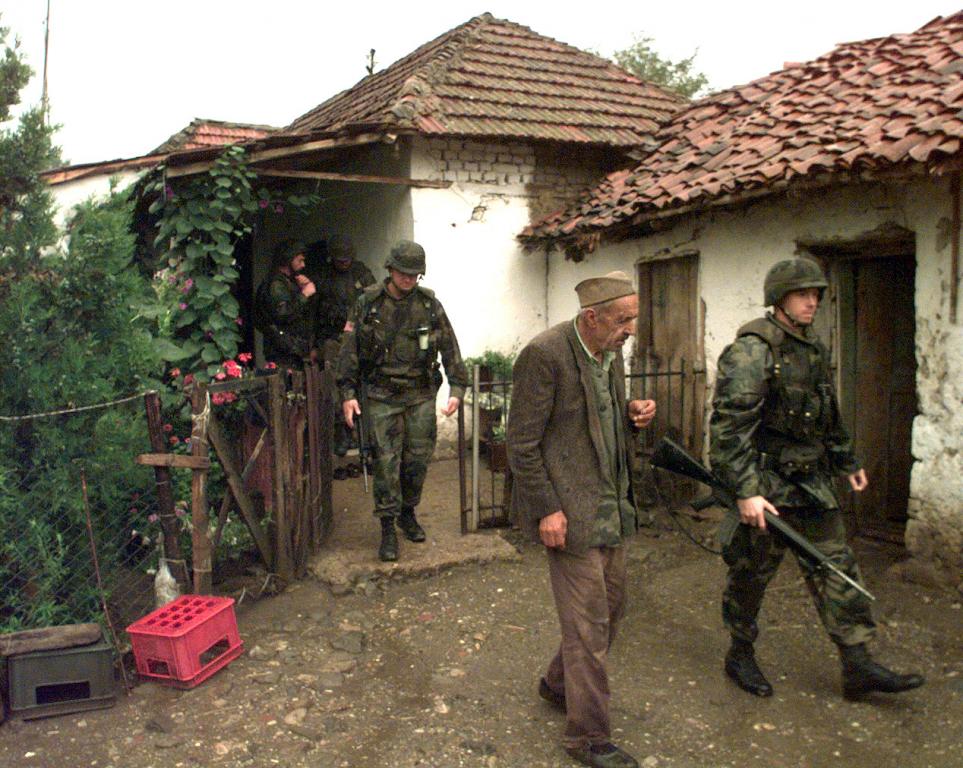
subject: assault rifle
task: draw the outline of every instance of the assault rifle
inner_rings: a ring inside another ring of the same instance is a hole
[[[657,445],[650,462],[653,466],[693,479],[710,487],[713,493],[709,496],[695,501],[691,506],[698,511],[717,503],[726,507],[736,507],[736,495],[707,468],[691,456],[680,446],[669,438],[663,437]],[[872,594],[836,566],[808,540],[779,517],[764,510],[765,524],[784,538],[789,546],[813,569],[824,568],[852,586],[871,600],[876,600]]]

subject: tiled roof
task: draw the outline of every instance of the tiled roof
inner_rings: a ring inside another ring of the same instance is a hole
[[[614,172],[568,210],[553,215],[524,231],[521,238],[530,243],[556,239],[591,250],[603,232],[712,204],[721,204],[785,188],[795,181],[842,172],[883,171],[897,166],[926,164],[931,172],[939,172],[950,157],[960,153],[963,121],[963,12],[944,18],[939,17],[913,33],[845,44],[813,62],[791,65],[764,78],[702,99],[675,115],[656,136],[657,146],[635,168]]]
[[[640,80],[606,60],[542,36],[521,25],[483,14],[427,43],[389,67],[366,78],[295,120],[284,132],[296,134],[384,129],[425,134],[539,139],[635,147],[650,138],[661,122],[687,102],[681,97]]]
[[[224,146],[254,140],[262,139],[279,130],[270,126],[228,122],[195,118],[188,126],[173,135],[149,154],[154,155],[180,151]]]

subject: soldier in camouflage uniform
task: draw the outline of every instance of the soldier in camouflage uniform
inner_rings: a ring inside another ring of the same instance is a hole
[[[264,336],[264,359],[283,367],[302,368],[306,360],[316,360],[316,354],[311,318],[316,289],[314,283],[302,273],[305,265],[305,248],[301,243],[288,239],[278,244],[273,254],[271,272],[258,288],[255,299],[255,326]]]
[[[312,277],[318,288],[315,332],[319,346],[323,347],[325,359],[335,364],[340,346],[339,342],[351,309],[364,290],[377,281],[366,265],[355,259],[356,253],[353,243],[345,236],[335,235],[326,244],[327,258]],[[333,451],[337,457],[344,457],[349,449],[356,446],[353,433],[341,417],[340,403],[333,403],[335,411]],[[334,471],[335,479],[343,479],[347,473],[345,467],[337,467]],[[357,465],[348,466],[354,475],[361,470]]]
[[[425,251],[418,243],[402,240],[393,247],[385,264],[390,276],[382,283],[367,289],[357,300],[345,327],[340,350],[338,376],[344,419],[350,429],[361,412],[362,387],[366,388],[367,417],[375,456],[374,478],[375,514],[381,521],[382,534],[379,556],[382,561],[397,561],[398,549],[395,520],[409,542],[424,542],[426,536],[415,515],[436,437],[435,397],[442,379],[438,361],[439,353],[450,384],[450,397],[442,413],[448,417],[457,410],[469,382],[455,335],[442,306],[432,291],[418,284],[425,271]]]
[[[800,257],[775,264],[765,278],[764,299],[774,312],[744,325],[719,359],[710,430],[710,461],[718,477],[735,491],[738,501],[722,526],[723,556],[729,568],[721,612],[733,642],[725,660],[725,671],[742,689],[759,696],[771,696],[772,688],[754,660],[753,644],[758,634],[756,619],[765,591],[785,554],[785,542],[767,533],[763,511],[778,514],[814,544],[851,578],[862,583],[853,552],[846,542],[845,529],[833,487],[833,475],[844,475],[853,491],[862,491],[869,482],[853,453],[851,443],[841,420],[832,384],[828,351],[810,328],[827,283],[818,263]],[[799,561],[825,630],[841,652],[844,694],[849,698],[873,691],[899,692],[922,685],[922,676],[897,674],[872,661],[864,644],[874,636],[875,625],[867,598],[840,579]]]

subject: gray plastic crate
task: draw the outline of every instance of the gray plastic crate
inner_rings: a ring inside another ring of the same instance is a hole
[[[115,703],[116,686],[114,677],[113,654],[110,644],[103,640],[84,646],[14,655],[7,658],[9,706],[12,715],[25,719],[29,719],[109,707]]]

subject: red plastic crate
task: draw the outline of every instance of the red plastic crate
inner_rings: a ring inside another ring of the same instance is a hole
[[[243,645],[238,635],[233,598],[195,595],[185,595],[131,624],[126,630],[130,637],[138,674],[181,688],[192,688],[212,675],[242,653]]]

